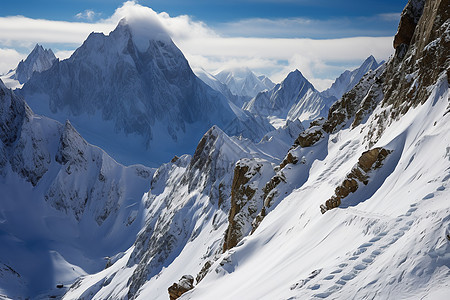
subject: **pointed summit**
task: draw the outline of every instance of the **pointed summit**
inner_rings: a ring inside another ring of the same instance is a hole
[[[329,89],[322,92],[322,95],[326,97],[335,97],[336,100],[341,98],[344,94],[352,89],[361,79],[365,74],[371,70],[376,69],[385,62],[378,63],[374,57],[371,54],[361,65],[360,67],[351,71],[347,70],[339,76]]]
[[[281,83],[276,85],[272,90],[260,93],[247,104],[244,109],[256,114],[266,116],[270,119],[276,118],[294,120],[299,119],[307,125],[312,120],[320,116],[324,116],[331,104],[327,102],[308,80],[303,75],[299,70],[294,70],[288,74],[286,78]]]
[[[42,72],[49,69],[57,59],[51,49],[44,49],[40,44],[36,44],[34,48],[27,58],[19,63],[14,74],[9,78],[17,80],[22,84],[26,83],[31,77],[34,72]]]

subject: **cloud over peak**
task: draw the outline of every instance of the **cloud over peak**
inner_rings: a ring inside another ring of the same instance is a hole
[[[213,28],[203,22],[194,20],[190,16],[184,15],[174,17],[164,12],[158,13],[133,1],[126,1],[110,17],[90,22],[81,21],[100,16],[89,9],[83,12],[77,22],[56,21],[30,18],[20,16],[0,17],[0,48],[19,49],[25,47],[31,49],[34,44],[39,43],[51,48],[64,59],[82,43],[92,31],[108,34],[115,28],[121,19],[125,18],[132,29],[133,38],[137,40],[141,49],[148,47],[148,39],[172,38],[176,45],[182,50],[192,67],[201,67],[210,72],[225,67],[245,66],[269,76],[275,81],[281,81],[291,70],[298,69],[320,90],[327,88],[336,77],[346,68],[356,67],[367,57],[372,54],[379,60],[386,59],[392,52],[392,36],[386,36],[338,38],[326,38],[318,39],[290,37],[281,33],[290,29],[293,25],[308,28],[315,24],[325,30],[328,24],[334,21],[321,21],[298,18],[270,20],[264,19],[252,19],[217,25]],[[0,74],[18,65],[17,57],[25,56],[16,51],[17,55],[0,55]],[[374,16],[374,18],[395,18],[394,14],[383,16]],[[265,30],[270,33],[265,36],[261,35]]]

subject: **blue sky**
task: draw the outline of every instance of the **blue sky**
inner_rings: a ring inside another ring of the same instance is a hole
[[[364,58],[372,54],[379,60],[388,58],[392,51],[392,38],[396,31],[400,14],[407,0],[353,0],[347,1],[325,0],[230,0],[226,1],[206,0],[143,0],[130,2],[111,0],[60,0],[22,1],[3,1],[0,6],[0,56],[0,74],[17,65],[18,60],[23,59],[36,43],[52,48],[59,58],[66,58],[81,44],[91,31],[101,31],[106,34],[113,29],[118,19],[136,10],[145,10],[155,12],[168,29],[173,39],[185,54],[193,67],[201,67],[211,72],[221,68],[245,65],[260,73],[265,73],[278,82],[291,70],[298,68],[321,90],[345,69],[350,69],[359,65]]]
[[[388,17],[400,13],[406,3],[406,0],[349,0],[345,1],[327,0],[232,0],[225,1],[209,0],[141,0],[137,2],[149,7],[158,12],[168,12],[171,16],[184,15],[190,15],[194,20],[203,21],[213,28],[222,28],[224,23],[236,22],[245,19],[263,18],[268,19],[303,18],[325,21],[334,20],[343,20],[342,26],[351,26],[358,34],[364,30],[371,36],[394,35],[398,19]],[[26,0],[24,1],[3,1],[1,5],[0,16],[6,16],[21,15],[32,18],[71,21],[77,20],[76,15],[86,10],[91,10],[96,13],[95,19],[104,18],[113,14],[116,8],[120,6],[124,1],[118,0],[75,0]],[[325,38],[330,36],[334,33],[325,31],[319,34],[308,34],[297,33],[298,37]],[[376,22],[376,17],[381,15],[388,16],[381,22]],[[353,32],[349,32],[340,36],[351,36]]]

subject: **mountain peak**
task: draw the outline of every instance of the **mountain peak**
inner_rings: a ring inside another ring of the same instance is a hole
[[[131,17],[122,18],[114,31],[126,31],[130,33],[132,37],[134,43],[137,47],[139,51],[144,52],[148,49],[149,45],[149,41],[154,41],[171,42],[171,38],[163,26],[157,18],[155,13],[155,17],[149,17],[146,13],[145,17],[136,15]]]
[[[22,60],[18,65],[15,72],[14,79],[18,80],[22,84],[28,81],[31,77],[34,72],[41,72],[49,69],[57,58],[56,57],[51,49],[44,49],[40,44],[36,44],[34,48],[25,60]]]

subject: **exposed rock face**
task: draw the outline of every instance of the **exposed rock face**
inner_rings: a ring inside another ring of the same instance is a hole
[[[194,278],[190,275],[184,275],[179,281],[178,283],[175,283],[171,286],[168,289],[169,296],[170,300],[174,300],[179,298],[182,295],[188,291],[194,288]]]
[[[401,50],[401,52],[405,53],[410,43],[414,33],[417,24],[422,14],[425,2],[425,0],[417,0],[413,1],[409,1],[402,13],[398,29],[393,42],[394,50],[395,48],[398,56]],[[403,44],[402,49],[398,48]]]
[[[262,206],[261,201],[257,201],[259,197],[255,195],[261,183],[263,184],[265,180],[261,180],[262,173],[272,173],[272,166],[266,162],[258,159],[242,159],[236,163],[231,191],[231,206],[228,219],[229,225],[225,234],[223,249],[224,252],[229,249],[236,246],[243,237],[251,231],[251,224]]]
[[[323,125],[323,130],[328,133],[333,133],[345,126],[350,124],[353,128],[362,123],[365,117],[371,113],[376,106],[383,98],[382,86],[383,82],[382,78],[384,70],[384,65],[375,70],[367,73],[355,87],[347,93],[342,96],[342,98],[333,104],[329,111],[328,118]]]
[[[405,46],[404,55],[397,55],[389,61],[382,79],[383,83],[382,87],[384,96],[382,103],[383,110],[377,113],[376,120],[371,126],[367,138],[372,146],[379,138],[386,128],[393,120],[397,120],[411,108],[424,103],[430,95],[432,85],[436,84],[441,76],[445,76],[449,83],[450,65],[449,55],[450,43],[450,12],[448,1],[443,0],[431,1],[418,1],[409,1],[404,11],[404,16],[418,21],[413,34],[407,47]],[[403,29],[399,25],[399,36]],[[399,48],[406,44],[399,44]]]
[[[368,71],[377,69],[383,62],[379,64],[373,56],[369,56],[362,64],[360,67],[352,71],[347,70],[339,76],[329,89],[326,90],[320,93],[326,97],[335,96],[336,100],[341,99],[342,95],[351,90],[361,79]]]
[[[0,174],[4,173],[7,163],[9,163],[13,171],[35,186],[48,170],[51,160],[50,154],[46,151],[46,138],[40,127],[32,126],[33,113],[23,99],[10,90],[6,88],[0,80],[0,135],[1,145],[0,149],[2,153],[0,157]]]
[[[290,164],[296,164],[298,162],[298,158],[294,156],[290,151],[288,154],[280,165],[279,168],[282,169],[287,165]]]
[[[296,139],[294,143],[294,147],[299,146],[303,147],[304,148],[309,147],[313,145],[319,141],[325,134],[325,133],[322,128],[323,124],[323,118],[320,119],[315,121],[311,123],[309,128],[303,132],[299,134],[298,138]]]
[[[346,177],[340,186],[335,189],[335,194],[320,207],[322,214],[329,210],[340,206],[343,199],[347,197],[351,193],[355,193],[359,187],[358,182],[368,185],[371,171],[375,170],[381,167],[384,161],[391,151],[383,148],[374,148],[363,153],[360,157],[357,164]]]

